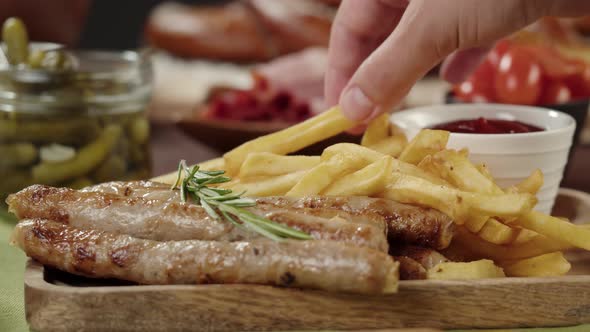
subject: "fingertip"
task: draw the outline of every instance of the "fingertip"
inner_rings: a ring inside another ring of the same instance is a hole
[[[369,99],[361,87],[354,85],[346,89],[345,89],[340,99],[340,106],[343,114],[350,119],[357,122],[361,122],[365,120],[375,112],[376,108],[375,104]]]

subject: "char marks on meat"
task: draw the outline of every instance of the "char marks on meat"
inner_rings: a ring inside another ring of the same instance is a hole
[[[202,207],[177,200],[164,200],[152,199],[162,191],[156,190],[152,193],[139,181],[136,186],[121,186],[115,190],[111,187],[104,191],[78,191],[66,188],[56,188],[40,185],[31,186],[9,197],[7,201],[12,212],[20,218],[38,218],[58,221],[82,229],[94,229],[120,234],[127,234],[139,238],[163,241],[172,240],[208,240],[231,241],[253,240],[261,236],[257,233],[239,228],[228,222],[210,217]],[[310,234],[314,239],[337,241],[373,248],[385,252],[389,251],[385,230],[377,224],[357,223],[335,218],[326,218],[314,215],[297,213],[296,209],[268,206],[250,208],[251,212],[265,217],[276,222]],[[121,194],[128,193],[127,197]]]
[[[267,284],[288,287],[297,287],[365,294],[391,293],[396,291],[399,264],[385,253],[364,247],[359,247],[331,241],[294,241],[290,240],[278,242],[263,239],[246,242],[203,241],[195,240],[161,242],[141,239],[94,230],[83,230],[57,222],[40,219],[22,220],[15,228],[12,239],[29,256],[44,264],[70,273],[92,277],[121,279],[143,284],[182,284],[223,283]]]

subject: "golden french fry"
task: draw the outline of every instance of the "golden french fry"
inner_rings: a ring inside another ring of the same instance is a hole
[[[430,155],[442,150],[446,147],[450,133],[447,131],[439,130],[423,129],[409,142],[400,155],[399,160],[412,164],[417,165],[425,156]]]
[[[338,179],[326,188],[321,195],[344,196],[371,196],[381,192],[385,189],[393,172],[393,157],[389,156],[385,156],[379,160],[355,172]]]
[[[500,245],[512,243],[516,239],[520,232],[520,229],[512,227],[505,225],[496,219],[490,217],[482,228],[477,234],[485,241]]]
[[[324,161],[308,171],[306,173],[286,194],[286,196],[293,197],[300,197],[313,195],[317,195],[337,179],[347,174],[355,171],[365,166],[362,160],[353,156],[342,155],[334,155],[330,160]]]
[[[476,165],[475,166],[481,174],[487,178],[492,181],[494,181],[494,179],[486,164],[481,163]],[[465,155],[466,157],[468,156],[466,155]]]
[[[450,279],[461,280],[492,278],[497,278],[506,277],[501,267],[495,265],[493,261],[485,259],[469,262],[444,262],[440,263],[428,270],[427,275],[427,279],[450,280]]]
[[[515,186],[506,189],[507,192],[515,192],[526,193],[537,194],[537,193],[543,185],[544,181],[544,177],[542,172],[537,168],[531,175],[519,183]]]
[[[502,189],[495,184],[491,179],[482,174],[478,168],[470,162],[468,158],[457,151],[453,150],[443,150],[429,157],[423,162],[418,165],[424,167],[427,165],[429,170],[435,170],[438,175],[461,190],[487,194],[503,194]]]
[[[280,175],[310,169],[319,164],[320,160],[320,156],[286,156],[265,152],[259,152],[255,153],[250,153],[246,158],[240,168],[239,175],[240,178],[245,178],[259,176],[269,176]]]
[[[405,174],[394,172],[391,183],[381,195],[386,198],[405,203],[427,206],[438,210],[454,218],[457,223],[462,224],[473,215],[479,215],[505,217],[519,216],[531,210],[536,203],[536,198],[529,194],[511,194],[491,195],[466,192],[453,188],[435,184],[421,178]]]
[[[473,215],[475,216],[470,216],[470,218],[469,219],[465,221],[465,227],[470,231],[475,234],[479,233],[483,228],[486,224],[489,219],[490,219],[488,216],[484,215]]]
[[[282,175],[267,177],[253,178],[246,181],[240,180],[233,180],[230,182],[222,184],[221,187],[231,189],[236,192],[246,191],[245,196],[254,197],[284,195],[309,171],[301,171]]]
[[[516,245],[521,244],[528,242],[541,235],[533,231],[527,229],[521,228],[519,233],[512,243],[512,244]]]
[[[367,147],[371,148],[370,149],[374,150],[383,154],[389,155],[397,158],[401,153],[407,144],[407,138],[403,135],[397,135],[388,137]]]
[[[202,170],[224,170],[224,162],[223,158],[216,158],[210,160],[199,163],[198,164]],[[151,181],[164,183],[172,185],[176,180],[178,176],[178,170],[170,173],[156,177],[152,178]]]
[[[567,274],[571,267],[571,265],[565,258],[562,252],[555,252],[551,253],[545,254],[542,255],[515,261],[509,261],[497,262],[503,268],[506,275],[514,277],[538,277],[559,276]]]
[[[339,143],[326,148],[321,155],[322,160],[327,160],[337,154],[352,155],[363,160],[364,164],[363,167],[380,159],[385,155],[372,149],[355,144],[347,143]],[[397,159],[393,159],[393,170],[398,172],[412,175],[427,180],[432,183],[449,186],[449,185],[446,181],[441,179],[434,175],[428,173],[414,165],[403,162]]]
[[[382,158],[385,155],[371,149],[357,144],[347,143],[338,143],[325,148],[321,156],[321,160],[325,161],[330,159],[337,155],[343,154],[344,155],[353,155],[357,158],[362,159],[367,165],[376,161]]]
[[[371,121],[368,125],[365,131],[361,140],[361,146],[370,146],[388,137],[389,135],[390,117],[390,113],[384,113],[379,116]]]
[[[475,234],[474,234],[462,227],[458,227],[455,236],[450,246],[459,246],[463,252],[469,253],[468,257],[483,258],[489,258],[495,261],[502,261],[528,258],[548,253],[567,250],[573,248],[569,244],[553,240],[543,236],[538,236],[525,243],[516,245],[498,245],[485,241]]]
[[[570,222],[559,218],[550,216],[536,211],[532,211],[521,216],[514,221],[515,224],[519,226],[536,232],[552,239],[567,243],[575,247],[590,250],[590,229],[585,227],[581,227]]]
[[[338,134],[353,127],[355,123],[346,118],[341,112],[339,107],[337,106],[301,123],[271,134],[263,136],[247,142],[224,154],[225,165],[229,175],[236,175],[241,165],[248,155],[253,152],[270,152],[282,155],[294,152],[315,143]]]

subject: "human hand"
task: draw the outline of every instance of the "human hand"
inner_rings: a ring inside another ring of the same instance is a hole
[[[590,2],[569,0],[411,0],[343,0],[332,27],[325,84],[325,94],[328,105],[340,104],[344,114],[353,120],[365,122],[394,106],[405,96],[414,83],[438,63],[448,56],[441,69],[442,77],[453,82],[461,81],[476,67],[494,41],[522,28],[543,16],[572,16],[590,13]]]

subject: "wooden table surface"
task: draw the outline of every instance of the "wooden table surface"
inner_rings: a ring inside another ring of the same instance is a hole
[[[216,151],[184,134],[178,127],[172,124],[157,124],[153,125],[152,142],[153,164],[153,174],[156,175],[167,173],[176,169],[178,164],[179,160],[184,159],[191,164],[221,156],[221,152]],[[574,147],[570,166],[566,175],[561,186],[588,192],[590,192],[590,145]]]

